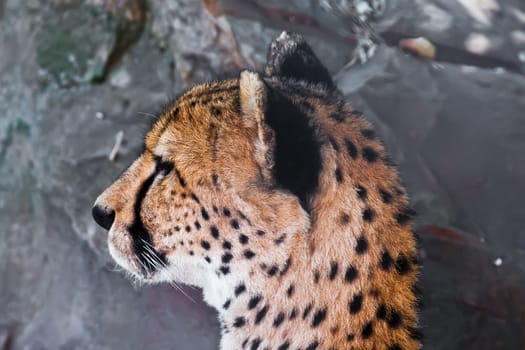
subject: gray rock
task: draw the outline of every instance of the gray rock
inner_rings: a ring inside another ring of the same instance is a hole
[[[282,29],[283,21],[254,11],[213,17],[200,2],[186,0],[150,2],[150,17],[141,39],[125,55],[106,83],[91,85],[88,77],[99,70],[113,42],[114,18],[94,1],[0,2],[0,232],[0,348],[27,349],[216,349],[220,335],[215,313],[202,303],[199,291],[182,288],[194,301],[170,286],[135,286],[117,271],[107,252],[104,233],[91,219],[90,208],[96,196],[139,154],[143,132],[169,99],[195,83],[237,73],[240,68],[262,68],[268,43]],[[462,66],[488,62],[463,60],[464,39],[473,32],[486,34],[495,45],[482,56],[517,66],[516,53],[523,49],[518,32],[524,27],[515,9],[525,10],[518,0],[506,2],[486,26],[455,2],[437,1],[389,6],[373,26],[383,36],[393,27],[411,35],[425,35],[438,44],[458,49],[442,61],[454,57],[459,64],[426,62],[384,46],[365,64],[341,70],[354,54],[355,45],[336,29],[344,16],[329,16],[309,1],[288,2],[285,11],[308,15],[324,27],[285,22],[285,29],[303,28],[316,51],[334,74],[338,71],[338,84],[349,100],[373,122],[399,168],[419,215],[418,226],[421,242],[423,302],[422,323],[428,349],[518,349],[524,347],[525,311],[525,244],[523,226],[525,124],[523,120],[525,81],[518,69],[500,71]],[[116,161],[107,159],[119,130],[125,133]],[[118,72],[129,73],[123,84]],[[279,7],[279,1],[258,4]],[[493,266],[496,258],[502,258],[502,266]]]

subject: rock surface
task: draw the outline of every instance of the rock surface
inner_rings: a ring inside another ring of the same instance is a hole
[[[283,29],[303,31],[330,70],[348,99],[374,123],[398,166],[419,216],[417,224],[424,267],[421,283],[423,292],[422,327],[427,349],[525,349],[525,141],[525,69],[521,53],[525,51],[525,3],[518,0],[477,2],[465,0],[399,1],[387,1],[384,11],[377,13],[372,26],[384,42],[367,62],[342,69],[354,57],[357,43],[349,31],[342,31],[334,18],[344,23],[345,15],[323,12],[314,2],[297,0],[279,8],[281,1],[212,1],[170,0],[151,3],[139,40],[119,37],[126,45],[116,46],[118,29],[127,28],[137,17],[126,18],[120,7],[136,1],[81,0],[28,1],[0,0],[0,237],[0,349],[216,349],[220,335],[215,313],[201,302],[200,291],[183,287],[183,293],[169,286],[133,286],[121,273],[117,273],[106,249],[104,232],[91,220],[90,208],[97,194],[123,170],[139,152],[143,131],[168,100],[192,84],[229,75],[243,67],[262,68],[268,43]],[[438,49],[437,62],[424,61],[395,49],[399,38],[425,35]],[[123,52],[104,83],[91,83],[103,72],[107,56],[117,48]],[[118,132],[123,131],[123,143],[114,162],[107,160]]]

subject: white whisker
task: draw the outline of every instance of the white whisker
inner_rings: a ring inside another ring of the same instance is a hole
[[[151,117],[155,119],[158,119],[158,116],[155,115],[150,113],[142,112],[138,112],[136,113],[144,116],[146,116]]]

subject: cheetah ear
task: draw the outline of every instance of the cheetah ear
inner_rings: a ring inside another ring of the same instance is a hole
[[[280,36],[271,43],[267,57],[267,64],[265,70],[265,74],[270,77],[281,77],[293,79],[310,83],[323,85],[331,90],[337,89],[333,82],[330,74],[317,57],[301,35],[295,34],[290,34],[283,30]]]
[[[240,75],[239,85],[240,95],[240,104],[245,126],[257,129],[257,138],[255,141],[255,159],[261,170],[263,178],[270,183],[271,181],[273,162],[274,131],[265,123],[265,116],[267,96],[267,88],[261,77],[258,73],[247,71],[242,71]]]
[[[301,204],[306,211],[310,210],[309,200],[318,187],[319,175],[322,169],[320,152],[321,144],[318,138],[316,128],[302,110],[291,101],[290,96],[286,96],[264,82],[259,74],[247,71],[243,71],[240,76],[240,104],[244,122],[246,127],[257,131],[255,143],[254,158],[266,183],[272,185],[278,185],[281,189],[286,189],[298,197]]]

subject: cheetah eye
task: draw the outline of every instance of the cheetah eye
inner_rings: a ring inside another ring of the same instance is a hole
[[[173,164],[162,160],[161,157],[155,156],[155,161],[156,165],[155,172],[158,176],[166,176],[173,168]]]

